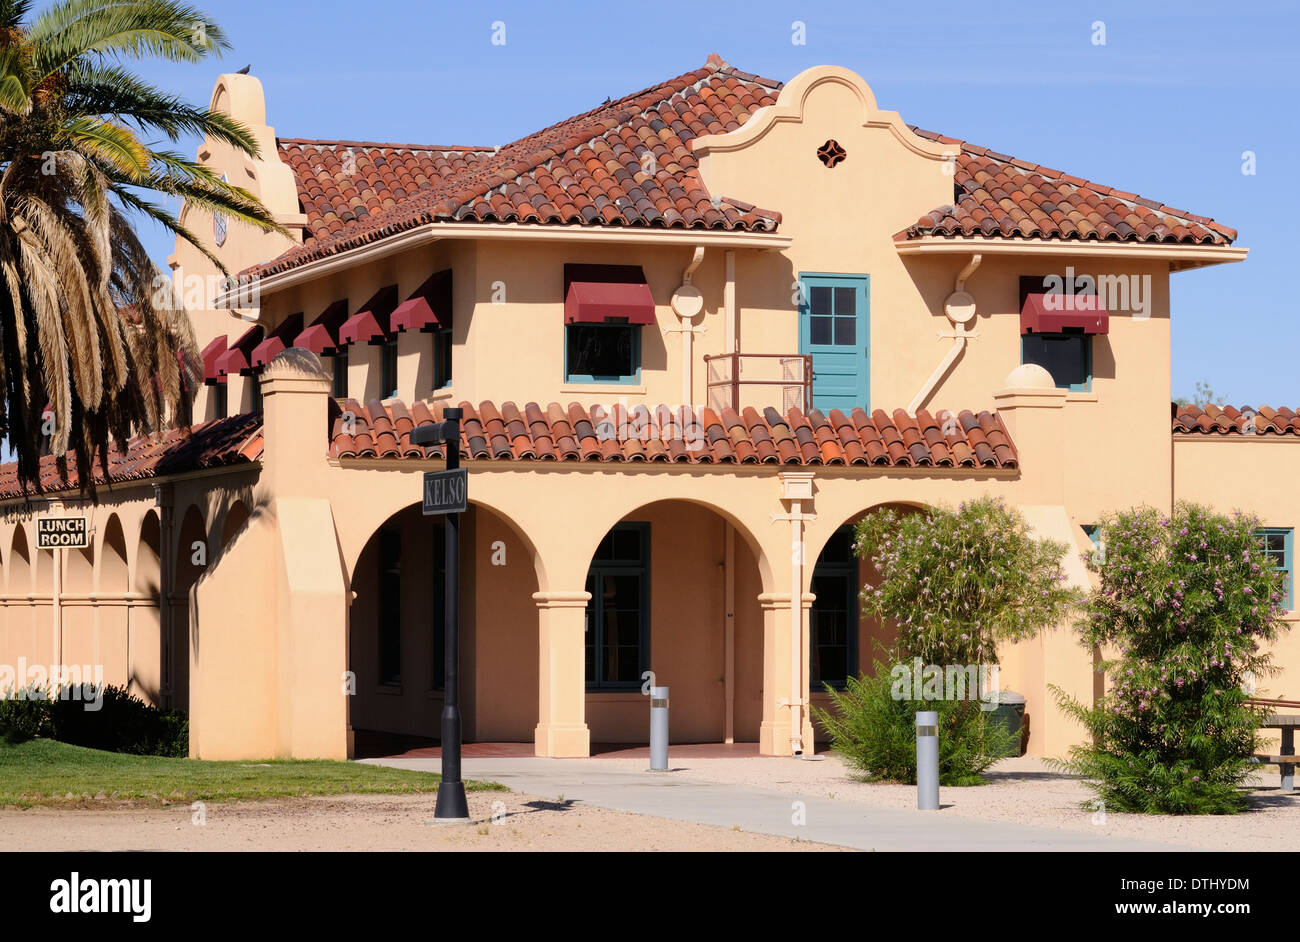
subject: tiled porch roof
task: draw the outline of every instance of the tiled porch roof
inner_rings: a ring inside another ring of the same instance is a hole
[[[257,414],[242,414],[181,429],[174,429],[155,437],[138,436],[130,440],[125,454],[113,448],[109,455],[109,475],[106,480],[97,463],[93,479],[97,487],[256,461],[261,457],[263,449],[262,416]],[[43,493],[56,493],[80,489],[80,482],[75,456],[68,454],[68,481],[61,479],[53,456],[45,456],[40,463],[40,481]],[[11,499],[36,494],[23,491],[18,480],[16,462],[0,465],[0,499]]]
[[[1247,434],[1266,435],[1287,435],[1300,437],[1300,413],[1285,407],[1276,410],[1266,405],[1261,405],[1257,408],[1225,406],[1207,404],[1203,407],[1172,404],[1173,421],[1172,430],[1175,435],[1238,436]],[[1245,432],[1250,421],[1248,411],[1254,414],[1254,433]]]
[[[939,418],[924,410],[912,417],[901,410],[850,413],[790,410],[783,414],[774,409],[687,410],[683,434],[683,411],[670,406],[621,408],[571,406],[483,402],[477,407],[461,402],[464,410],[462,456],[467,459],[725,464],[824,465],[1006,469],[1018,467],[1018,458],[1001,419],[992,412],[956,412],[956,430],[945,437]],[[411,429],[442,420],[442,405],[371,402],[366,408],[351,399],[342,405],[356,423],[348,435],[342,414],[335,417],[330,455],[336,458],[422,458],[425,450],[409,441]]]
[[[774,231],[781,213],[742,202],[743,194],[710,194],[703,184],[691,143],[697,137],[737,130],[760,109],[774,104],[783,84],[735,69],[715,53],[702,68],[580,114],[500,148],[400,145],[345,141],[279,140],[279,154],[296,174],[300,202],[309,222],[304,242],[279,257],[242,273],[243,278],[271,275],[432,222],[514,222],[553,225]],[[919,136],[953,145],[956,160],[953,203],[933,209],[894,238],[905,241],[926,235],[1228,245],[1237,232],[1205,217],[916,127]]]

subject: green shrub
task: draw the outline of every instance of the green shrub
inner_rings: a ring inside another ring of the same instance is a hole
[[[1271,670],[1262,644],[1274,640],[1281,629],[1282,577],[1260,545],[1256,520],[1240,514],[1227,516],[1181,502],[1170,517],[1148,507],[1124,512],[1103,520],[1104,553],[1094,554],[1088,565],[1100,575],[1079,628],[1083,644],[1115,646],[1120,657],[1102,664],[1111,682],[1106,694],[1090,708],[1054,689],[1061,706],[1089,729],[1093,742],[1076,748],[1058,766],[1082,775],[1108,810],[1168,814],[1220,814],[1241,812],[1248,803],[1241,786],[1252,771],[1259,715],[1246,701],[1253,678]]]
[[[21,743],[47,733],[49,724],[49,703],[44,690],[34,683],[20,691],[8,690],[0,701],[0,738],[11,744]]]
[[[149,705],[123,688],[110,685],[104,686],[96,709],[86,709],[96,705],[95,686],[90,684],[81,685],[80,689],[64,688],[52,699],[44,687],[33,684],[26,688],[23,696],[0,699],[0,737],[10,743],[23,742],[39,736],[85,747],[130,754],[181,757],[188,755],[188,721],[180,710],[161,710]]]
[[[130,754],[182,757],[188,754],[188,725],[184,714],[177,710],[161,710],[146,703],[123,688],[110,685],[104,686],[98,709],[87,709],[87,700],[94,700],[94,689],[90,684],[82,687],[82,699],[60,698],[50,702],[50,727],[52,737],[60,741],[85,747]]]
[[[850,678],[842,692],[826,686],[831,700],[831,710],[812,709],[815,720],[827,731],[833,749],[865,780],[916,784],[916,748],[915,713],[932,709],[938,713],[940,785],[963,786],[983,784],[982,773],[1013,749],[1016,738],[992,713],[981,709],[977,699],[922,700],[895,696],[890,667],[875,661],[875,677]]]

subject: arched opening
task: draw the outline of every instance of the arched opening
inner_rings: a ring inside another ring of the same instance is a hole
[[[445,517],[424,517],[418,504],[392,514],[376,529],[359,556],[351,578],[353,597],[349,611],[349,669],[355,674],[356,693],[349,701],[352,754],[357,757],[392,753],[434,744],[440,735],[440,716],[443,704],[445,619],[444,568]],[[532,594],[537,591],[534,555],[513,525],[483,505],[471,504],[460,525],[460,676],[462,727],[465,741],[531,742],[537,721],[537,616]]]
[[[655,686],[669,686],[672,705],[671,739],[675,743],[758,742],[762,717],[763,617],[757,598],[764,591],[760,563],[752,538],[712,507],[682,499],[648,503],[621,518],[605,535],[591,556],[585,587],[592,597],[586,610],[586,720],[593,745],[638,744],[648,742],[648,700],[641,693],[644,671],[653,671]]]
[[[188,711],[191,647],[197,643],[191,632],[189,598],[191,589],[210,561],[211,557],[203,514],[196,505],[191,505],[185,512],[177,533],[174,570],[174,588],[169,599],[165,600],[170,614],[168,629],[169,642],[166,655],[166,676],[171,677],[172,705]]]
[[[859,558],[854,530],[857,524],[869,514],[891,509],[901,515],[924,512],[926,508],[916,505],[895,503],[877,505],[853,516],[833,530],[820,549],[810,577],[810,591],[816,596],[809,611],[809,645],[808,654],[809,694],[813,706],[825,709],[830,702],[826,688],[843,689],[849,677],[874,676],[876,660],[883,660],[897,637],[897,627],[893,622],[863,613],[860,593],[865,585],[875,585],[879,574],[869,548],[865,558]],[[821,728],[814,723],[819,742],[823,735]]]
[[[130,631],[130,612],[126,597],[129,581],[125,538],[119,516],[111,514],[105,526],[98,568],[97,603],[93,610],[98,623],[95,627],[99,658],[95,663],[102,664],[106,684],[132,686]]]
[[[95,587],[95,550],[93,545],[84,548],[63,550],[63,572],[59,618],[61,629],[61,649],[53,663],[88,666],[105,665],[106,680],[109,669],[100,649],[95,606],[91,600]],[[123,678],[118,677],[112,682],[121,683]]]
[[[163,647],[161,629],[161,528],[157,512],[150,510],[142,520],[136,556],[133,593],[145,597],[131,607],[129,646],[131,655],[130,666],[132,690],[154,705],[162,706],[162,657]]]
[[[20,523],[15,526],[6,569],[7,591],[13,601],[6,609],[6,641],[5,663],[16,664],[17,656],[22,655],[32,659],[36,654],[35,610],[33,606],[24,602],[24,598],[32,593],[32,569],[30,553],[25,526]]]
[[[222,526],[221,547],[223,551],[235,537],[249,519],[250,515],[246,505],[243,501],[237,501],[226,510]]]

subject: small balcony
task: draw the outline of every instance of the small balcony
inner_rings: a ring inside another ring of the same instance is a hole
[[[812,355],[726,353],[705,356],[706,372],[706,397],[709,408],[716,410],[728,408],[738,411],[746,407],[760,408],[779,405],[783,413],[794,407],[806,411],[812,406]]]

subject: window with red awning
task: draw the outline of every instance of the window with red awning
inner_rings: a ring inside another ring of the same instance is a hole
[[[251,327],[234,342],[216,361],[216,367],[219,377],[235,373],[246,375],[252,372],[249,359],[253,350],[263,338],[265,332],[262,325],[256,324]]]
[[[310,350],[318,355],[330,355],[337,351],[342,345],[339,340],[338,333],[347,317],[348,303],[347,299],[342,299],[332,303],[301,333],[293,340],[293,345]]]
[[[301,333],[303,316],[300,312],[289,316],[274,330],[270,336],[260,342],[254,349],[250,358],[250,363],[253,368],[258,368],[266,365],[288,346],[293,344],[294,339]]]
[[[340,346],[357,343],[381,344],[390,339],[384,325],[389,323],[390,318],[398,303],[398,293],[396,284],[379,289],[354,315],[346,320],[340,329],[338,338]]]
[[[1108,334],[1109,317],[1100,298],[1094,294],[1035,293],[1026,294],[1020,313],[1021,334],[1063,333],[1067,331],[1080,331],[1086,334]]]
[[[226,377],[218,373],[217,362],[227,349],[227,338],[223,335],[215,338],[204,347],[201,354],[204,371],[204,382],[208,385],[215,385],[226,382]]]
[[[448,269],[433,274],[406,300],[395,308],[390,319],[390,332],[394,334],[408,330],[428,332],[452,327],[452,272]]]

